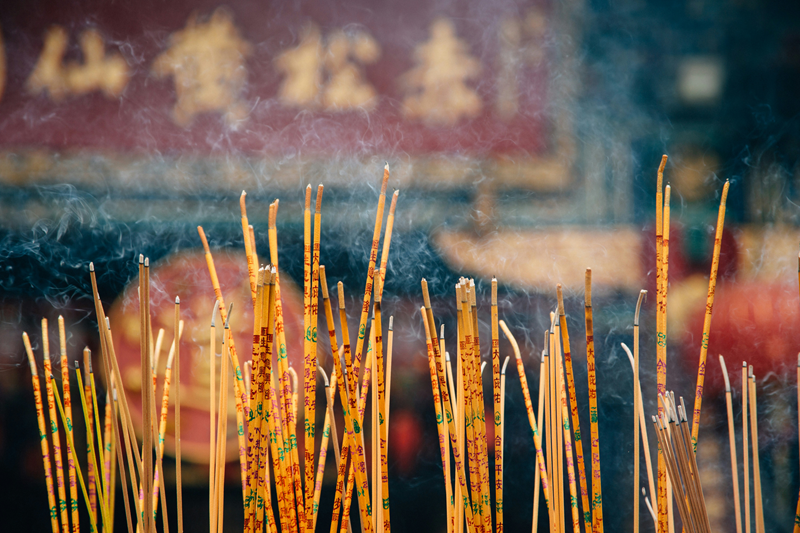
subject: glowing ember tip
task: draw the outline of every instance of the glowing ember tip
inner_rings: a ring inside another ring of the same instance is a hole
[[[89,265],[89,270],[90,272],[94,272],[95,271],[93,262],[90,262]]]

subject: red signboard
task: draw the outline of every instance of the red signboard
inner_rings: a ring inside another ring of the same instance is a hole
[[[458,1],[440,5],[420,0],[401,2],[311,2],[275,3],[236,1],[221,5],[218,0],[111,2],[97,0],[72,3],[41,0],[5,7],[0,16],[5,53],[4,92],[0,101],[0,145],[10,149],[36,147],[89,149],[102,152],[257,153],[274,156],[393,153],[423,154],[465,152],[476,156],[500,153],[536,156],[547,150],[548,118],[549,7],[543,3]]]

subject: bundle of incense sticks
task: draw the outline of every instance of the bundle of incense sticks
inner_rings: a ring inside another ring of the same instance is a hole
[[[389,320],[389,342],[384,344],[381,302],[398,192],[393,195],[386,224],[379,263],[378,255],[384,219],[389,167],[385,166],[377,212],[355,347],[351,347],[342,282],[338,284],[340,345],[324,267],[320,262],[320,250],[323,185],[318,187],[312,214],[312,187],[306,188],[304,216],[304,309],[302,384],[299,372],[289,366],[287,351],[302,339],[287,339],[284,324],[277,236],[278,199],[269,205],[269,266],[259,266],[254,230],[247,217],[245,191],[240,198],[241,220],[254,315],[252,357],[246,377],[239,369],[239,359],[229,324],[231,314],[223,299],[210,246],[202,227],[198,227],[216,300],[214,311],[225,324],[222,345],[223,358],[218,407],[220,413],[226,413],[228,397],[228,361],[232,367],[234,398],[236,404],[245,532],[278,531],[315,531],[317,521],[327,445],[334,445],[338,473],[330,531],[351,531],[350,512],[355,492],[363,532],[391,531],[388,476],[388,408],[392,344],[392,319]],[[223,532],[223,492],[227,417],[215,418],[216,405],[210,405],[211,443],[209,478],[209,509],[210,531]],[[317,374],[327,376],[317,355],[317,334],[320,288],[331,347],[331,380],[325,390],[326,412],[319,452],[315,453],[317,443],[316,418]],[[372,383],[372,466],[367,468],[364,414]],[[333,408],[337,391],[343,407],[345,429],[339,450]],[[212,316],[211,353],[217,353],[215,322]],[[302,415],[298,412],[298,392],[304,390]],[[298,453],[298,433],[302,434],[303,454]],[[273,508],[273,490],[278,510]],[[218,391],[211,390],[213,403]],[[211,388],[217,382],[212,375]]]
[[[351,347],[342,282],[338,287],[341,346],[338,340],[324,268],[319,262],[322,186],[318,187],[311,244],[310,187],[306,190],[303,358],[303,384],[288,363],[277,249],[277,199],[270,207],[269,225],[270,265],[259,268],[254,229],[247,221],[244,192],[240,204],[251,297],[254,313],[254,332],[251,371],[245,384],[230,325],[233,306],[226,308],[211,252],[203,229],[198,226],[216,299],[211,320],[209,484],[209,532],[224,532],[224,494],[229,392],[233,388],[239,449],[245,532],[315,531],[327,446],[334,445],[338,472],[332,530],[351,531],[350,510],[355,491],[363,532],[391,531],[388,476],[388,418],[392,349],[392,316],[389,320],[388,344],[384,342],[381,303],[398,192],[393,195],[386,222],[380,261],[377,256],[383,227],[389,168],[385,165],[355,349]],[[94,265],[89,265],[100,340],[102,368],[108,388],[104,411],[100,411],[88,347],[84,352],[84,376],[75,362],[81,405],[87,428],[87,477],[83,472],[74,442],[70,383],[64,322],[59,318],[61,349],[61,395],[51,367],[47,320],[42,320],[42,343],[48,413],[45,413],[34,349],[26,332],[22,337],[30,364],[53,533],[79,532],[78,511],[79,487],[90,518],[89,531],[113,531],[115,483],[119,474],[129,533],[157,531],[159,501],[164,533],[169,530],[165,492],[159,488],[163,482],[163,454],[170,393],[173,389],[177,494],[176,510],[179,533],[183,531],[180,431],[180,298],[175,299],[175,325],[163,382],[160,417],[155,397],[159,385],[155,370],[163,342],[163,329],[154,337],[151,325],[149,259],[140,256],[138,284],[143,425],[141,443],[137,440],[126,391],[114,385],[122,382],[111,326],[98,293]],[[321,367],[317,357],[318,294],[320,287],[332,349],[330,360],[332,381],[326,388],[326,420],[318,454],[316,428],[316,377]],[[366,458],[364,414],[371,381],[373,401],[371,431],[374,436],[372,482],[370,487]],[[340,450],[333,409],[337,389],[343,406],[345,427]],[[304,388],[303,425],[298,431],[298,391]],[[304,435],[303,464],[298,453],[297,432]],[[216,324],[224,327],[221,346],[217,346]],[[372,307],[369,338],[366,334],[370,303]],[[273,508],[273,490],[276,494],[277,514]],[[218,366],[214,359],[221,350],[222,357]]]
[[[173,361],[175,369],[175,415],[178,486],[178,524],[182,531],[180,460],[179,340],[182,323],[179,316],[179,298],[175,304],[175,329],[162,388],[161,414],[158,418],[155,399],[158,383],[155,368],[160,354],[164,331],[159,331],[158,340],[154,343],[150,321],[150,272],[149,259],[139,256],[140,335],[143,425],[141,449],[135,437],[128,401],[124,389],[115,385],[122,382],[109,320],[105,315],[97,289],[94,266],[89,265],[100,338],[102,368],[107,386],[104,412],[99,409],[98,396],[89,348],[84,349],[84,370],[82,375],[79,360],[74,362],[75,378],[86,430],[87,457],[87,476],[84,476],[73,432],[74,422],[64,319],[59,317],[61,392],[52,372],[49,349],[49,334],[47,320],[43,318],[41,339],[47,396],[49,423],[45,420],[35,354],[27,332],[23,333],[23,340],[31,369],[51,516],[52,532],[80,531],[78,500],[80,491],[89,514],[89,531],[96,532],[101,524],[104,531],[113,531],[117,471],[121,481],[128,528],[132,533],[134,520],[141,531],[154,531],[160,499],[164,532],[168,531],[167,504],[164,491],[159,489],[163,473],[162,463]],[[60,427],[64,430],[67,449],[71,516],[66,513],[68,507],[65,497]],[[51,445],[58,483],[58,504],[53,488],[50,455]],[[135,515],[131,513],[130,499],[134,501]]]

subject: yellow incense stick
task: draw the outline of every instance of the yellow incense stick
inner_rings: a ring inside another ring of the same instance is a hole
[[[47,433],[44,411],[40,388],[40,383],[34,357],[29,338],[26,332],[23,332],[23,341],[25,349],[27,353],[32,375],[32,380],[40,441],[49,504],[52,533],[59,533],[58,508],[54,491]]]
[[[66,415],[66,419],[65,432],[73,434],[73,422],[69,373],[69,368],[66,347],[66,337],[65,326],[63,316],[59,315],[58,319],[60,359],[64,407]],[[70,504],[72,528],[73,533],[77,533],[80,529],[79,522],[76,477],[75,467],[76,461],[76,451],[69,446],[67,451],[68,459],[68,475]],[[92,419],[87,419],[90,424]],[[70,442],[75,439],[69,439],[68,442]]]
[[[559,320],[564,357],[564,365],[569,396],[569,407],[571,414],[578,473],[579,477],[584,526],[587,533],[592,533],[592,508],[589,502],[582,437],[579,424],[579,414],[573,370],[569,337],[563,299],[562,285],[557,284],[557,293]],[[571,452],[568,452],[568,462],[572,461]],[[573,442],[563,444],[571,449]],[[591,381],[590,383],[590,403],[592,398]],[[591,419],[596,420],[596,411]],[[564,417],[564,424],[568,424],[568,420]],[[592,380],[592,372],[588,378]],[[566,413],[562,410],[562,417]]]
[[[499,324],[504,333],[511,343],[515,356],[526,408],[531,429],[533,433],[533,437],[540,473],[540,478],[543,494],[550,516],[551,523],[555,521],[553,509],[551,505],[548,476],[541,448],[540,438],[536,420],[535,419],[526,377],[517,342],[503,320],[499,320]]]
[[[702,403],[706,362],[713,306],[714,302],[722,239],[726,206],[726,201],[730,183],[726,181],[722,192],[718,215],[710,276],[705,311],[697,378],[692,427],[692,443],[695,453],[699,431],[700,414]]]
[[[657,362],[656,367],[657,387],[656,394],[666,394],[666,372],[667,364],[666,341],[666,305],[663,299],[665,292],[662,279],[663,273],[662,259],[663,243],[663,173],[667,160],[667,156],[663,154],[657,174],[656,207],[656,292],[657,298],[656,321],[656,350]],[[667,533],[668,529],[667,500],[667,476],[666,465],[660,445],[658,451],[658,496],[657,500],[658,524],[657,533]],[[663,413],[660,404],[657,409],[659,418]]]

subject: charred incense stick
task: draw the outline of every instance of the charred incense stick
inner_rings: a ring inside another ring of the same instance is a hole
[[[650,486],[650,497],[655,499],[655,490],[653,480],[652,467],[650,460],[649,444],[647,440],[646,427],[644,423],[644,414],[639,373],[639,338],[640,332],[639,317],[642,303],[647,294],[647,290],[641,290],[637,302],[634,320],[634,356],[630,359],[633,367],[634,397],[634,477],[635,482],[634,495],[634,533],[638,533],[639,525],[639,501],[637,488],[640,481],[639,466],[640,455],[639,450],[639,434],[641,430],[645,448],[647,473]],[[630,356],[627,346],[623,346]]]
[[[48,503],[50,507],[50,514],[52,533],[59,533],[58,508],[53,483],[50,456],[46,425],[40,387],[40,383],[34,357],[29,338],[25,331],[22,335],[24,345],[28,358],[31,371],[33,388],[41,448],[48,498]]]
[[[692,426],[692,443],[695,453],[699,431],[700,415],[704,386],[704,380],[709,338],[719,263],[726,207],[726,201],[730,183],[726,181],[722,192],[718,215],[712,260],[704,319],[696,387]]]
[[[666,394],[666,370],[667,364],[666,341],[666,304],[664,300],[665,290],[663,276],[662,254],[663,250],[663,173],[667,160],[667,156],[663,155],[657,174],[656,209],[656,291],[657,299],[656,318],[657,343],[656,347],[657,363],[656,367],[657,379],[657,394]],[[659,519],[657,533],[667,533],[668,529],[667,500],[667,472],[662,451],[659,446],[658,457],[658,487],[657,510]],[[658,417],[662,415],[662,408],[658,406]]]
[[[564,365],[569,396],[569,409],[571,413],[576,457],[579,477],[584,526],[587,533],[592,532],[592,508],[589,501],[586,477],[585,460],[583,449],[582,436],[579,425],[579,414],[572,362],[570,344],[563,300],[562,284],[557,284],[557,294],[559,319],[564,356]],[[574,464],[569,465],[572,461],[571,451],[572,443],[565,440],[565,448],[569,446],[568,457],[568,468],[574,468]],[[591,381],[593,372],[589,372],[590,383],[590,403],[592,397]],[[563,409],[562,411],[565,426],[568,422]],[[591,419],[596,420],[596,411]],[[599,463],[599,450],[598,452],[598,465]]]
[[[732,406],[732,393],[727,369],[722,355],[720,353],[719,360],[725,383],[726,402],[730,451],[731,459],[731,468],[733,484],[736,529],[737,533],[742,533],[741,514],[738,473],[738,469],[734,426]]]
[[[647,434],[643,404],[643,398],[641,388],[641,382],[635,383],[635,393],[638,397],[639,431],[641,438],[642,448],[644,449],[645,461],[645,467],[647,475],[651,498],[655,496],[656,492],[649,444],[649,440]],[[635,369],[634,358],[629,349],[624,343],[620,343],[628,357],[633,370]],[[655,520],[655,527],[657,530],[657,517]]]
[[[541,482],[543,495],[550,515],[551,524],[554,520],[554,514],[550,501],[549,481],[541,448],[540,438],[536,421],[534,417],[532,403],[531,405],[530,395],[518,344],[503,320],[499,320],[499,325],[510,342],[515,356],[526,408],[528,415],[529,421],[533,434],[533,438],[540,470]]]

